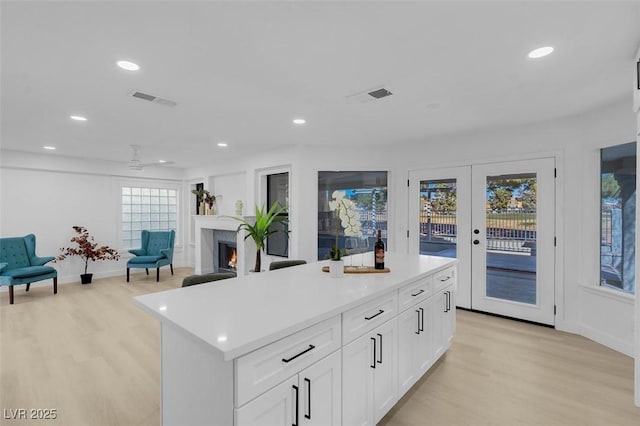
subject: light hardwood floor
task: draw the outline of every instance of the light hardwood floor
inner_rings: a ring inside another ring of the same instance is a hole
[[[0,423],[4,425],[135,426],[160,424],[160,390],[159,323],[132,303],[131,298],[136,295],[179,287],[183,277],[192,273],[191,269],[178,269],[171,279],[164,267],[159,284],[153,276],[133,275],[130,285],[121,277],[96,280],[90,285],[62,284],[54,297],[50,284],[34,284],[26,295],[23,286],[16,287],[15,305],[8,305],[8,292],[0,293]],[[458,327],[452,348],[380,423],[387,426],[462,425],[640,425],[640,409],[633,406],[633,360],[581,337],[541,327],[458,310]],[[17,409],[52,409],[57,409],[57,420],[9,420]]]

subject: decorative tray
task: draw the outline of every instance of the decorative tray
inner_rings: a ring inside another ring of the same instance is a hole
[[[386,273],[390,272],[390,269],[386,267],[383,269],[376,269],[371,266],[363,266],[365,267],[357,266],[344,266],[344,273],[349,274],[355,274]],[[323,266],[322,269],[323,272],[329,272],[329,266]]]

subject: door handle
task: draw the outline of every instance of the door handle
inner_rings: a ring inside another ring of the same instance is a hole
[[[416,330],[415,334],[420,334],[421,329],[420,326],[420,312],[419,310],[415,310],[415,311],[417,314],[417,322],[418,320],[417,327],[417,332]]]
[[[304,380],[307,384],[307,406],[308,412],[304,417],[308,419],[311,419],[311,383],[310,379],[306,378],[304,378]]]
[[[377,359],[377,363],[382,364],[382,335],[378,333],[377,336],[378,336],[380,340],[379,349],[379,354],[380,356],[378,361]]]
[[[283,358],[282,361],[283,362],[287,363],[310,351],[316,348],[315,347],[315,346],[310,344],[309,347],[296,355],[287,359]]]
[[[479,245],[480,241],[476,239],[474,241],[473,239],[473,244],[475,245]]]
[[[295,423],[292,424],[292,426],[298,426],[299,424],[299,409],[298,405],[299,401],[299,390],[298,386],[294,385],[292,385],[293,388],[295,392],[295,403],[294,401],[295,407]]]
[[[448,294],[447,301],[447,307],[448,311],[451,311],[451,292],[449,291],[447,291],[447,296]]]
[[[366,320],[370,320],[382,314],[383,312],[384,314],[384,310],[380,309],[379,312],[369,317],[365,317],[364,319]]]
[[[423,332],[424,330],[424,308],[419,308],[421,316],[421,322],[419,330]]]
[[[376,358],[376,344],[377,342],[375,338],[373,337],[369,338],[373,341],[373,360],[371,365],[369,366],[374,369],[376,368],[375,364]]]
[[[447,292],[444,292],[445,298],[445,308],[444,313],[447,313],[448,311],[448,296]]]

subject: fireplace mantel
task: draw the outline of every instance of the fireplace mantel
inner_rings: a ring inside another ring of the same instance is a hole
[[[216,230],[233,231],[235,232],[241,223],[231,217],[211,215],[194,215],[195,225],[195,274],[204,274],[214,272],[214,256],[218,256],[217,249],[214,245],[213,232]],[[251,238],[245,239],[246,231],[242,231],[237,234],[236,242],[237,258],[237,270],[238,275],[246,275],[255,261],[255,254],[256,248],[255,244]],[[248,220],[255,219],[252,217],[243,217]]]

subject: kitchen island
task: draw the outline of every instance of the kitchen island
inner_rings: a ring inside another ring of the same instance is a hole
[[[346,274],[341,278],[333,278],[321,270],[326,261],[135,297],[134,302],[161,321],[162,425],[260,425],[264,424],[301,425],[375,424],[446,350],[455,326],[455,304],[453,300],[456,282],[455,259],[426,256],[411,256],[388,253],[386,263],[392,272],[371,274]]]

